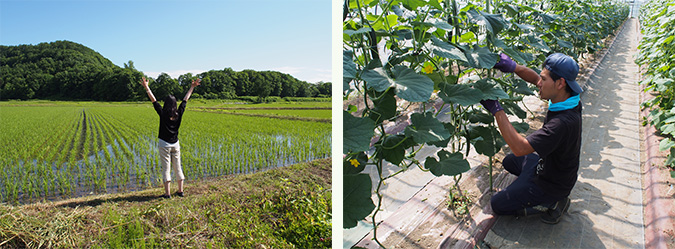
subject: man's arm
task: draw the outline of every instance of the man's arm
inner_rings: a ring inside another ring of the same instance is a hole
[[[492,67],[499,70],[505,73],[515,73],[522,79],[532,84],[537,85],[540,80],[540,76],[533,70],[523,65],[519,65],[514,61],[507,55],[502,53],[500,56],[500,60]]]
[[[523,156],[534,152],[534,148],[530,144],[525,137],[524,137],[517,132],[510,122],[505,112],[502,110],[495,113],[494,115],[498,125],[498,127],[505,141],[509,146],[513,154],[517,156]]]
[[[502,136],[511,149],[514,155],[521,156],[529,154],[535,151],[534,150],[525,137],[521,136],[515,129],[510,122],[504,110],[501,106],[497,100],[482,100],[480,103],[494,116],[497,121],[498,127]]]
[[[185,96],[183,100],[186,101],[189,99],[193,91],[196,86],[200,85],[200,83],[201,79],[195,79],[197,80],[193,80],[191,86]]]
[[[148,85],[148,80],[144,77],[142,77],[140,84],[144,87],[149,98],[153,103],[157,101],[156,100],[153,94]]]
[[[519,134],[512,125],[503,109],[497,100],[482,100],[481,104],[494,116],[497,121],[498,127],[502,136],[511,149],[514,155],[519,156],[523,156],[534,152],[534,150],[526,138]],[[508,56],[505,54],[500,54],[500,59],[494,66],[494,68],[506,73],[515,73],[522,79],[537,86],[541,78],[535,71],[523,65],[519,65]]]
[[[514,72],[517,75],[522,79],[532,84],[537,85],[540,80],[540,76],[532,69],[522,65],[516,65]]]
[[[482,100],[481,103],[484,107],[492,113],[497,121],[498,127],[505,141],[511,149],[514,155],[521,156],[534,152],[534,150],[525,137],[519,134],[512,125],[503,109],[497,100]],[[535,71],[523,65],[519,65],[508,56],[505,54],[500,54],[500,59],[494,66],[494,68],[507,73],[513,72],[525,81],[538,86],[541,77]]]

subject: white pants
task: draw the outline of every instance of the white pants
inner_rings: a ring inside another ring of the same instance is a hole
[[[182,171],[180,155],[180,146],[179,142],[169,144],[165,142],[160,139],[159,148],[160,163],[163,168],[163,178],[164,182],[171,181],[171,169],[170,165],[173,165],[173,169],[176,175],[179,180],[183,180],[185,179],[184,175]]]

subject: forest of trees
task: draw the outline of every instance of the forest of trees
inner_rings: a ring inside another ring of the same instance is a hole
[[[68,41],[58,41],[34,45],[0,46],[0,100],[16,99],[92,100],[107,101],[145,100],[147,96],[139,83],[143,73],[137,70],[131,60],[121,68],[95,51],[83,45]],[[257,96],[264,99],[269,96],[290,97],[331,97],[331,82],[319,82],[314,84],[299,80],[290,75],[273,71],[263,71],[245,70],[238,72],[228,68],[221,70],[213,70],[195,75],[188,73],[174,79],[164,72],[155,79],[150,78],[150,87],[159,99],[171,93],[178,98],[182,98],[193,79],[202,78],[202,86],[196,88],[193,97],[228,99],[244,96]]]

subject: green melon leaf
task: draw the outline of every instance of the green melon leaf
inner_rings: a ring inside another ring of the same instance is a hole
[[[381,144],[376,145],[378,148],[376,154],[377,157],[385,160],[393,164],[397,165],[401,163],[405,157],[405,150],[414,144],[413,138],[407,138],[403,135],[395,135],[391,136],[388,136],[384,138]]]
[[[414,141],[421,144],[426,143],[440,141],[444,140],[450,137],[450,133],[439,120],[435,118],[431,112],[426,112],[422,114],[420,113],[415,113],[411,115],[411,125],[405,128],[405,132],[406,136],[412,137]]]
[[[450,59],[455,60],[461,61],[467,63],[468,63],[466,56],[463,51],[449,43],[445,42],[434,36],[431,39],[432,43],[430,46],[433,53],[439,56]]]
[[[478,11],[475,9],[471,9],[466,12],[470,22],[481,26],[485,26],[488,31],[492,34],[496,34],[500,33],[503,28],[508,24],[501,14],[492,14],[486,13],[482,11]]]
[[[443,176],[441,175],[454,176],[466,172],[470,169],[470,165],[461,152],[450,153],[450,152],[444,150],[440,150],[437,154],[438,160],[433,157],[427,157],[424,165],[427,170],[428,168],[430,172],[436,176]]]
[[[675,141],[673,141],[669,138],[665,138],[660,142],[659,146],[659,150],[662,151],[668,150],[671,148],[675,147]]]
[[[511,122],[512,126],[515,128],[518,133],[524,133],[528,131],[529,129],[530,128],[528,123],[524,122]]]
[[[379,92],[383,92],[384,91],[395,84],[393,80],[382,67],[377,67],[377,68],[365,70],[361,75],[361,78],[366,81],[367,87]]]
[[[519,106],[518,106],[516,102],[507,101],[503,101],[501,104],[507,114],[514,115],[521,119],[525,119],[527,117],[527,113]]]
[[[373,102],[373,106],[370,111],[369,116],[374,122],[375,120],[375,125],[378,125],[384,121],[390,119],[396,115],[396,100],[394,96],[395,94],[393,89],[388,89],[390,90],[385,91],[382,95],[377,98],[370,98]]]
[[[493,156],[501,150],[505,143],[496,128],[492,128],[484,126],[473,127],[471,131],[472,136],[477,136],[477,138],[472,140],[472,143],[477,153],[482,154],[488,156]]]
[[[473,84],[474,88],[480,90],[483,94],[482,99],[486,100],[489,99],[495,100],[500,99],[506,99],[511,98],[505,91],[501,89],[493,79],[488,78],[482,79],[477,81]]]
[[[371,198],[372,182],[368,174],[359,174],[355,175],[343,175],[343,228],[350,228],[354,227],[359,223],[357,222],[364,219],[376,208]]]
[[[352,175],[361,173],[365,168],[366,163],[368,162],[368,158],[366,154],[364,152],[360,152],[357,154],[353,154],[345,158],[345,160],[343,163],[343,174],[346,175]]]
[[[370,141],[374,133],[375,125],[374,121],[368,118],[361,118],[355,117],[347,112],[343,110],[343,153],[366,151],[370,149]]]
[[[482,99],[484,94],[480,90],[476,89],[464,84],[455,84],[439,83],[439,91],[438,96],[446,102],[459,104],[463,106],[468,106],[473,105],[479,103]]]
[[[459,48],[463,50],[468,62],[469,66],[475,68],[491,69],[499,60],[499,54],[491,52],[487,47],[481,47],[475,43],[473,48],[466,46],[459,46]]]
[[[403,66],[396,66],[393,68],[394,80],[398,97],[411,102],[423,102],[428,100],[433,92],[434,82],[428,77],[419,74],[407,67]]]

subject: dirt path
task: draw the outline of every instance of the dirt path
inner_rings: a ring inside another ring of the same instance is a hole
[[[578,181],[570,196],[572,203],[568,212],[558,225],[548,225],[539,221],[539,217],[516,218],[504,216],[499,218],[484,240],[489,246],[497,248],[562,248],[645,248],[640,160],[640,136],[638,66],[633,63],[638,44],[636,28],[637,20],[629,18],[607,54],[594,73],[586,83],[586,91],[582,93],[583,113],[582,151]]]

